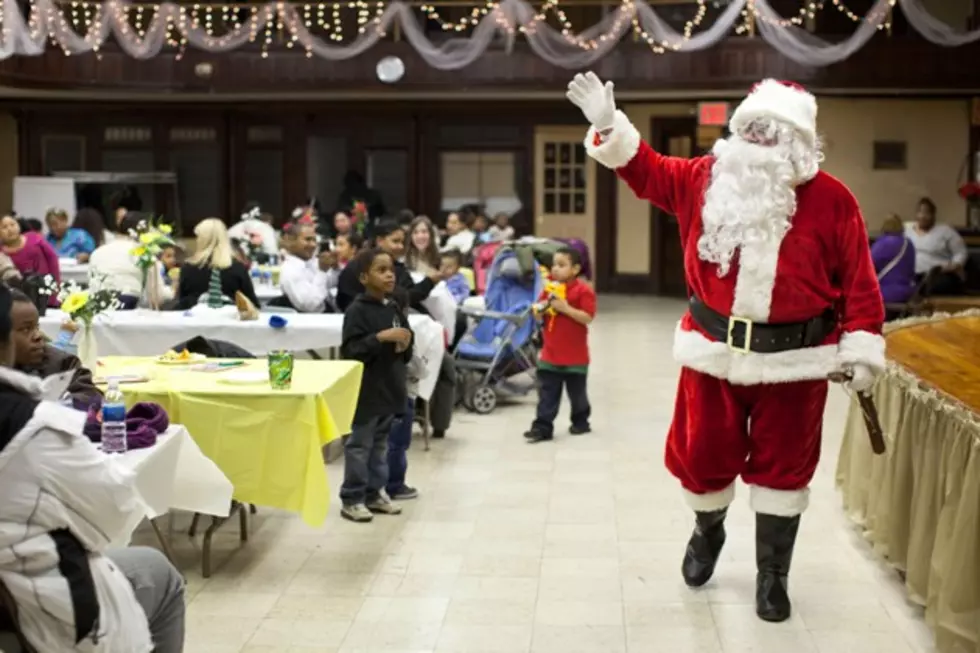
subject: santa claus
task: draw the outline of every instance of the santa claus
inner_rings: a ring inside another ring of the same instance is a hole
[[[787,581],[800,518],[808,503],[808,487],[819,459],[822,421],[830,373],[847,371],[853,391],[867,390],[884,367],[883,304],[869,250],[866,227],[855,198],[841,182],[818,168],[822,158],[815,122],[818,109],[814,97],[798,85],[771,80],[758,83],[730,117],[731,136],[716,143],[710,155],[687,160],[654,152],[615,104],[612,83],[603,84],[592,72],[574,76],[566,94],[592,125],[584,142],[590,156],[615,172],[641,198],[677,217],[690,302],[676,329],[672,353],[682,368],[665,458],[669,471],[678,478],[697,522],[681,563],[686,584],[698,588],[710,579],[725,541],[724,521],[739,477],[749,486],[751,508],[756,512],[757,615],[766,621],[784,621],[791,615]]]

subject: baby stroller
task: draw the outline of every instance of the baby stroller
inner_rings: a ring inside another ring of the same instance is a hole
[[[458,387],[457,394],[465,407],[479,414],[488,414],[496,408],[499,391],[504,390],[511,394],[526,395],[535,388],[537,359],[536,324],[531,308],[542,292],[542,278],[537,266],[528,274],[523,274],[514,250],[503,249],[496,256],[488,272],[485,309],[460,309],[462,316],[475,320],[475,324],[461,339],[454,353]],[[520,376],[526,377],[522,382]]]

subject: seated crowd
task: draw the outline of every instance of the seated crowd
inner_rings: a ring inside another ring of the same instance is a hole
[[[903,223],[899,216],[892,214],[884,221],[880,236],[872,243],[871,252],[889,319],[899,317],[906,312],[902,307],[911,301],[930,296],[957,296],[967,292],[967,268],[969,253],[963,237],[950,225],[937,223],[936,206],[929,198],[922,198],[918,204],[915,221]]]

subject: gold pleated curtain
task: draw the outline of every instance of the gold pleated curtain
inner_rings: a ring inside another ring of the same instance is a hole
[[[836,475],[847,514],[862,527],[875,550],[906,575],[906,586],[910,599],[924,606],[926,619],[936,635],[937,653],[980,653],[980,421],[976,415],[944,395],[922,387],[917,378],[892,363],[887,373],[876,385],[874,395],[888,447],[886,455],[876,456],[872,453],[859,407],[853,400],[848,415]]]

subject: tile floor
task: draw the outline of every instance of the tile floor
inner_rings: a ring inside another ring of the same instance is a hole
[[[680,302],[604,297],[593,333],[593,372],[590,378],[594,434],[530,446],[521,437],[533,411],[531,397],[502,406],[490,417],[459,413],[447,440],[434,442],[431,452],[411,450],[409,479],[423,494],[398,517],[377,518],[371,525],[355,525],[340,519],[335,506],[323,528],[311,529],[295,517],[263,508],[253,522],[251,543],[239,551],[233,528],[218,537],[215,556],[221,566],[210,580],[200,578],[195,546],[175,533],[179,562],[188,575],[188,653],[770,653],[924,653],[933,647],[919,611],[907,603],[896,574],[878,561],[841,512],[832,480],[846,401],[839,390],[833,391],[827,414],[823,464],[814,483],[810,508],[804,518],[790,583],[796,612],[788,623],[763,624],[753,615],[754,567],[753,521],[742,490],[730,514],[728,543],[715,578],[700,592],[684,587],[678,565],[693,521],[662,461],[663,441],[671,414],[677,367],[670,359],[670,341]],[[329,465],[332,486],[341,477],[342,463]]]

